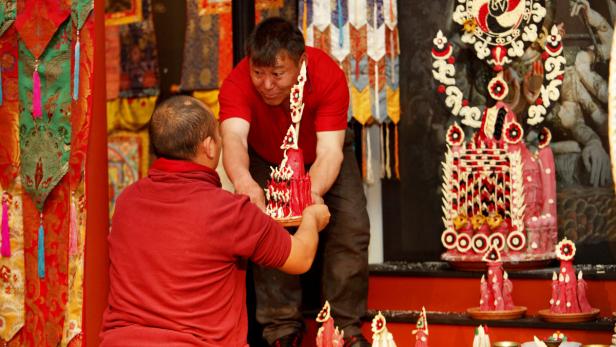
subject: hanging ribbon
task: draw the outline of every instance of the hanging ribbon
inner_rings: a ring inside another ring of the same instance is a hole
[[[41,212],[40,217],[40,225],[38,231],[38,275],[42,280],[45,276],[45,249],[44,234],[43,219],[43,215]]]
[[[39,63],[38,58],[35,62],[35,68],[33,74],[33,86],[32,99],[33,97],[32,104],[32,115],[34,119],[40,118],[42,117],[41,94],[41,85],[39,73]]]
[[[383,129],[386,124],[381,124],[380,127],[379,131],[380,139],[380,159],[381,167],[380,178],[384,178],[385,176],[385,163],[384,159],[385,155],[385,148],[384,146],[386,145],[384,141],[384,129]]]
[[[8,217],[8,195],[5,193],[3,193],[2,198],[2,210],[1,233],[2,238],[0,250],[2,257],[11,257],[10,238],[10,233]]]
[[[74,55],[73,78],[73,100],[78,100],[79,94],[79,89],[80,57],[80,33],[81,32],[77,31],[76,36],[76,41],[74,49]]]
[[[398,132],[398,128],[397,124],[394,124],[395,134],[395,176],[398,180],[400,179],[399,164],[399,143]]]
[[[388,124],[385,124],[386,134],[385,144],[386,148],[385,163],[386,172],[386,176],[389,180],[391,177],[390,154],[389,143],[390,143],[389,126]]]
[[[302,23],[302,30],[304,37],[305,41],[307,38],[307,1],[304,1],[303,4]]]

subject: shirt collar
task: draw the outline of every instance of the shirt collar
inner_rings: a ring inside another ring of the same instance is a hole
[[[158,170],[170,173],[202,172],[206,175],[206,179],[214,184],[219,187],[221,187],[221,182],[218,173],[214,170],[206,166],[189,161],[183,160],[178,160],[162,158],[158,158],[152,165],[151,169]]]

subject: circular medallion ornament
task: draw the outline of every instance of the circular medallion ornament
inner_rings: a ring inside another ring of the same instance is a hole
[[[482,254],[486,252],[489,246],[489,244],[488,237],[484,234],[475,234],[472,238],[472,249],[476,252],[474,253]]]
[[[326,301],[323,307],[317,316],[316,321],[320,323],[324,323],[326,321],[331,317],[330,312],[330,305],[328,301]]]
[[[550,144],[552,137],[551,133],[549,129],[545,127],[543,127],[540,132],[539,134],[538,143],[538,147],[540,148],[544,148]]]
[[[372,332],[376,334],[380,333],[384,330],[386,326],[386,322],[385,317],[381,314],[380,310],[377,315],[374,318],[372,322],[371,327]]]
[[[451,250],[455,249],[457,244],[458,235],[455,231],[451,230],[447,230],[442,233],[441,237],[441,241],[443,245],[446,249]]]
[[[518,231],[514,231],[509,234],[507,238],[507,245],[510,250],[515,251],[521,251],[526,245],[526,238],[524,234],[522,232]]]
[[[448,128],[448,129],[446,137],[446,141],[448,145],[453,146],[460,146],[464,141],[464,132],[462,128],[455,122]]]
[[[556,255],[559,260],[561,260],[568,261],[573,259],[575,255],[576,251],[576,247],[573,241],[569,240],[565,238],[557,244],[556,249]]]
[[[489,245],[493,245],[498,251],[502,251],[504,249],[506,242],[504,235],[500,233],[492,233],[494,234],[490,235],[488,239]]]
[[[459,252],[464,253],[468,252],[471,248],[472,247],[471,238],[468,234],[459,234],[457,239],[457,243],[456,247]]]
[[[488,91],[491,97],[495,100],[499,101],[504,99],[508,95],[509,89],[507,84],[503,78],[499,75],[490,80],[488,84]]]
[[[505,139],[507,143],[512,144],[516,144],[520,142],[523,137],[524,132],[520,124],[515,121],[513,121],[508,123],[505,127]]]
[[[524,42],[531,43],[537,39],[538,29],[546,13],[543,0],[459,0],[453,15],[454,21],[464,27],[462,41],[469,44],[473,45],[479,58],[484,59],[492,55],[492,59],[487,59],[488,63],[494,66],[501,66],[511,61],[512,57],[521,57],[524,52]],[[488,47],[502,47],[501,52],[494,52]]]

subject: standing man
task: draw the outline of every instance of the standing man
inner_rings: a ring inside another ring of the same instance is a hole
[[[302,62],[307,62],[307,80],[304,90],[304,109],[300,128],[299,141],[312,182],[312,198],[315,203],[325,202],[332,214],[329,226],[322,235],[322,300],[330,301],[336,324],[345,331],[345,346],[369,346],[360,329],[360,318],[365,314],[368,282],[368,265],[369,223],[361,178],[352,147],[352,134],[347,129],[347,116],[349,104],[349,91],[344,73],[324,51],[305,46],[301,32],[289,22],[280,18],[270,18],[258,25],[250,36],[247,45],[248,56],[239,63],[222,85],[219,97],[224,152],[223,165],[237,193],[248,195],[252,201],[263,210],[265,205],[263,188],[269,176],[270,166],[277,166],[284,156],[280,146],[291,121],[289,99],[290,90],[296,82]],[[257,306],[257,319],[264,327],[263,337],[273,346],[300,346],[304,322],[300,308],[302,296],[299,278],[256,265],[254,270]]]
[[[150,123],[150,138],[158,158],[144,178],[126,188],[118,198],[109,237],[110,279],[109,304],[104,314],[101,347],[154,346],[247,347],[247,319],[245,279],[246,260],[295,274],[309,270],[316,251],[319,231],[327,224],[329,214],[325,205],[312,205],[304,210],[301,226],[293,236],[243,196],[235,195],[221,189],[219,177],[215,170],[218,164],[222,144],[218,124],[209,109],[198,100],[185,96],[175,96],[157,106]]]

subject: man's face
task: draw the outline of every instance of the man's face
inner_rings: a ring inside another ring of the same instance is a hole
[[[299,62],[294,61],[284,49],[276,55],[274,66],[260,66],[254,65],[250,61],[250,74],[252,82],[266,104],[274,106],[280,105],[284,101],[289,98],[291,88],[296,83],[303,57]]]

